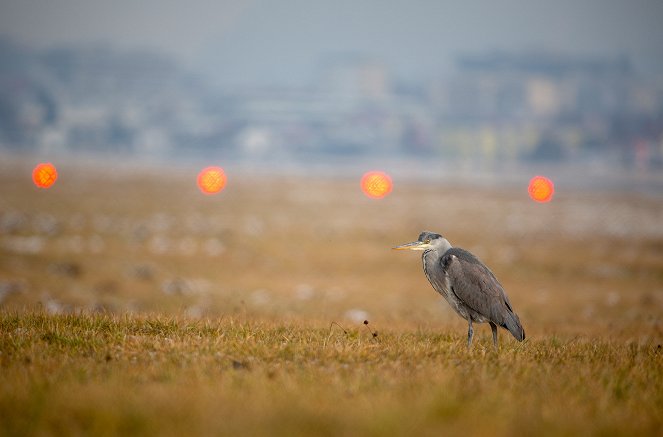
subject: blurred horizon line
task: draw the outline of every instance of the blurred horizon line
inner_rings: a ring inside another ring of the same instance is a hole
[[[394,185],[430,183],[450,186],[498,189],[518,189],[526,193],[527,183],[534,176],[543,175],[553,180],[556,188],[556,198],[568,198],[571,192],[578,194],[605,193],[629,195],[633,194],[659,199],[663,198],[663,173],[652,171],[644,173],[634,169],[620,171],[595,163],[538,163],[534,165],[519,163],[511,163],[500,166],[483,166],[474,162],[463,162],[453,159],[410,157],[368,158],[331,157],[325,160],[287,159],[259,160],[208,158],[192,156],[186,159],[143,157],[98,153],[79,154],[65,153],[50,155],[35,153],[17,153],[0,149],[0,170],[4,168],[14,172],[18,168],[24,167],[30,171],[25,174],[26,184],[31,184],[30,175],[33,166],[42,162],[50,162],[56,165],[62,179],[67,169],[75,171],[76,179],[84,173],[107,174],[117,177],[135,175],[139,173],[156,176],[165,173],[190,178],[192,188],[198,173],[203,167],[212,165],[222,167],[228,176],[230,187],[235,176],[243,179],[270,178],[285,178],[357,181],[367,171],[384,171],[394,179]]]

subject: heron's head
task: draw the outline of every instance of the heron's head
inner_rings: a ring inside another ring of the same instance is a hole
[[[444,251],[448,250],[451,246],[447,240],[439,234],[431,232],[425,231],[419,235],[418,241],[416,241],[400,245],[392,248],[396,250],[416,250],[420,251],[435,250],[440,250]]]

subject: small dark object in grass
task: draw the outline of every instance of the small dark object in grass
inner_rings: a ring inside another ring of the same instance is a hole
[[[340,324],[334,321],[330,323],[330,334],[333,327],[335,325],[341,329],[346,336],[348,333]]]
[[[243,362],[235,360],[232,360],[232,366],[234,370],[249,370],[249,366],[248,363]]]
[[[376,331],[372,331],[370,327],[368,327],[369,322],[368,320],[364,320],[363,324],[368,328],[370,333],[371,331],[372,338],[373,338],[379,341],[378,336],[378,332]]]

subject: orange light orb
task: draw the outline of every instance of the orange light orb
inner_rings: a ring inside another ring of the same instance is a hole
[[[543,176],[536,176],[530,180],[528,188],[529,195],[533,200],[537,202],[544,203],[551,201],[554,193],[554,186],[553,182],[549,179]]]
[[[379,171],[371,171],[364,174],[361,180],[361,188],[365,195],[371,198],[378,199],[385,197],[393,190],[393,184],[390,176],[383,172]]]
[[[200,190],[205,194],[215,194],[221,191],[225,187],[227,179],[224,171],[221,167],[211,166],[203,169],[198,175],[197,180],[197,184]]]
[[[39,163],[33,170],[32,174],[32,178],[34,183],[37,187],[46,189],[51,187],[56,181],[58,176],[57,171],[55,167],[52,163]]]

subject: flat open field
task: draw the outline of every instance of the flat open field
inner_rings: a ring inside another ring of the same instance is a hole
[[[661,434],[663,422],[663,198],[620,193],[569,191],[558,180],[556,197],[549,205],[531,202],[524,188],[454,186],[440,181],[395,180],[394,193],[382,200],[370,200],[359,191],[358,177],[296,177],[228,169],[228,186],[218,196],[203,196],[195,185],[196,168],[163,169],[57,163],[60,177],[51,190],[36,189],[29,179],[34,162],[12,158],[0,162],[0,434],[127,434],[366,435],[513,434]],[[391,246],[414,240],[421,230],[435,231],[479,256],[501,279],[529,338],[520,344],[501,329],[499,353],[493,352],[488,325],[476,325],[473,350],[466,350],[466,325],[426,283],[418,253],[390,251]]]

